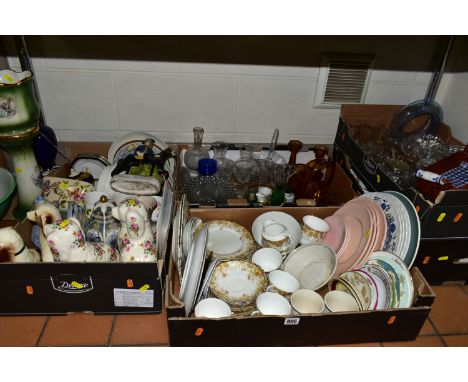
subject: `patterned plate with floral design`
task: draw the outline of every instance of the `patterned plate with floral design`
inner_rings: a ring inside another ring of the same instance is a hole
[[[229,304],[238,305],[250,304],[257,296],[264,291],[268,283],[266,276],[262,269],[253,263],[246,261],[228,261],[217,264],[210,281],[210,290],[213,295],[223,300]]]

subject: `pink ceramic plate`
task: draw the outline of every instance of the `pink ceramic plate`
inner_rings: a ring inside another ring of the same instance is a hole
[[[363,231],[362,225],[358,219],[353,216],[345,216],[344,219],[349,231],[349,241],[340,257],[339,256],[335,274],[340,274],[346,271],[351,269],[354,264],[361,254],[360,246],[362,241]]]
[[[372,248],[374,247],[376,238],[377,224],[377,217],[374,212],[367,203],[362,203],[356,198],[353,202],[361,206],[360,207],[365,210],[370,218],[370,229],[364,232],[364,237],[365,245],[362,251],[361,256],[357,259],[355,264],[353,265],[353,269],[358,268],[365,263],[372,252]]]
[[[327,245],[331,248],[338,254],[340,250],[343,246],[345,241],[346,235],[346,228],[345,223],[342,217],[333,215],[324,219],[328,224],[330,228],[325,237],[322,243]]]
[[[375,245],[372,252],[382,250],[385,243],[386,236],[387,232],[387,225],[386,218],[385,214],[378,204],[374,202],[370,199],[367,199],[371,201],[370,206],[375,212],[377,216],[377,234],[376,247]]]
[[[361,224],[362,232],[359,238],[353,237],[356,239],[360,241],[360,242],[353,257],[353,262],[345,260],[345,262],[349,268],[343,270],[349,270],[357,267],[363,259],[368,257],[372,253],[371,248],[375,228],[372,221],[372,216],[370,210],[363,204],[351,200],[334,213],[336,215],[341,216],[352,217],[356,218]]]

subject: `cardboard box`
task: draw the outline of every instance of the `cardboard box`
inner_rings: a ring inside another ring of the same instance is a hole
[[[343,105],[334,144],[335,148],[335,157],[340,164],[353,170],[370,191],[377,191],[394,190],[404,193],[416,206],[421,222],[422,237],[427,238],[468,237],[468,190],[459,190],[445,191],[438,203],[433,203],[427,200],[418,192],[412,188],[403,189],[393,182],[361,148],[352,138],[349,126],[349,120],[366,120],[380,116],[385,128],[388,127],[394,115],[400,110],[401,106]],[[450,129],[445,124],[439,128],[438,135],[447,142],[460,143],[451,137]]]
[[[347,175],[340,166],[335,166],[330,186],[331,191],[334,193],[336,200],[336,205],[341,205],[355,197],[356,193],[353,189],[353,184]],[[311,149],[313,145],[305,145],[304,151],[298,154],[298,159],[297,163],[303,163],[313,158]],[[177,151],[177,156],[179,159],[177,163],[176,175],[175,179],[179,179],[180,169],[181,164],[183,161],[183,152],[187,149],[188,145],[179,145]],[[175,192],[176,200],[180,200],[181,194],[179,187],[180,182],[176,182]],[[232,205],[226,206],[232,208],[246,208],[251,206],[232,202]],[[281,150],[280,153],[290,153],[287,151]],[[293,205],[288,205],[288,207],[297,207],[294,203]],[[278,149],[287,149],[284,147],[278,147]],[[192,205],[193,209],[194,208],[199,206]],[[330,156],[332,151],[330,150]]]
[[[379,117],[387,128],[394,115],[400,110],[402,106],[388,105],[343,105],[334,145],[334,158],[343,168],[349,177],[353,180],[352,170],[369,191],[378,191],[395,190],[403,193],[413,202],[420,218],[422,239],[415,264],[419,267],[431,284],[439,284],[447,282],[461,282],[466,283],[468,279],[468,263],[452,261],[464,257],[458,244],[467,242],[462,239],[468,239],[468,190],[459,190],[445,191],[437,204],[425,199],[419,192],[412,188],[402,189],[395,183],[372,161],[352,138],[349,126],[349,121],[356,120],[366,120]],[[437,133],[444,141],[452,143],[460,143],[451,136],[449,127],[442,124]],[[360,190],[359,182],[354,181],[353,188]],[[444,260],[435,261],[441,256]],[[444,254],[449,249],[450,255]],[[438,256],[437,251],[443,251]],[[432,259],[429,263],[428,256]]]
[[[165,304],[168,319],[169,341],[171,346],[303,346],[366,342],[411,340],[416,338],[429,313],[435,297],[434,293],[416,266],[411,271],[415,286],[415,300],[412,308],[406,309],[395,309],[346,313],[297,315],[289,317],[269,316],[262,316],[215,319],[202,319],[185,316],[183,303],[178,299],[180,285],[175,267],[171,260],[166,283]],[[312,214],[323,218],[332,214],[338,208],[334,207],[304,207],[300,208],[205,209],[190,209],[191,215],[200,217],[204,221],[222,218],[236,222],[251,230],[251,226],[256,217],[265,212],[273,210],[286,212],[299,220],[305,215]]]
[[[162,311],[164,280],[165,282],[164,260],[160,260],[156,263],[32,263],[26,264],[4,263],[0,264],[0,315],[66,314],[73,312],[91,312],[98,314],[158,313]],[[31,237],[32,223],[26,220],[15,226],[29,248],[33,248]],[[3,222],[2,226],[8,226],[7,222]]]

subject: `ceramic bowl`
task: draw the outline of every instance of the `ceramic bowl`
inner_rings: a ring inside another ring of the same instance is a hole
[[[307,289],[299,289],[292,294],[290,300],[292,307],[294,311],[300,314],[323,313],[325,306],[323,298],[317,292]]]
[[[9,208],[13,197],[16,185],[16,181],[14,176],[7,170],[3,168],[0,168],[0,219],[5,215]]]
[[[252,233],[255,240],[258,245],[262,246],[262,234],[264,226],[265,221],[269,220],[278,222],[279,223],[286,227],[288,235],[291,235],[291,244],[288,250],[283,252],[291,252],[298,245],[301,238],[301,227],[297,220],[290,215],[282,212],[273,211],[267,212],[257,217],[253,223],[252,228]]]
[[[343,291],[338,290],[334,290],[327,293],[324,298],[325,306],[329,312],[343,312],[358,311],[360,310],[359,305],[355,299],[352,295]]]
[[[194,312],[196,317],[211,318],[217,318],[228,317],[232,315],[232,311],[227,303],[219,299],[215,298],[208,298],[200,301],[195,307]]]
[[[256,264],[262,268],[264,272],[270,272],[275,270],[279,268],[283,262],[283,258],[281,252],[273,248],[262,248],[254,253],[252,260],[253,263]]]
[[[270,291],[278,293],[286,297],[298,290],[300,287],[298,280],[292,275],[284,271],[279,270],[275,270],[270,272],[268,276],[269,281],[270,285],[268,286],[267,291]]]
[[[292,251],[286,258],[284,262],[284,271],[288,272],[298,279],[301,288],[315,290],[319,289],[327,283],[335,272],[337,261],[335,252],[329,247],[323,244],[306,244]]]
[[[291,305],[288,300],[284,297],[277,293],[269,292],[264,292],[258,296],[256,300],[256,304],[258,311],[252,312],[253,315],[257,314],[270,315],[290,315],[292,310]]]

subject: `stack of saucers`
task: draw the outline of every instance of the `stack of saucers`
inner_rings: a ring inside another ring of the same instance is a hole
[[[409,308],[412,304],[414,293],[413,282],[409,271],[404,262],[397,256],[389,252],[382,251],[378,251],[373,253],[365,264],[354,270],[344,272],[329,282],[329,290],[342,290],[352,295],[357,302],[361,310],[373,310],[403,308]]]
[[[219,258],[220,261],[245,260],[250,260],[252,255],[256,251],[256,246],[253,238],[249,231],[239,224],[225,220],[213,220],[207,222],[208,230],[207,252],[212,256]],[[198,227],[195,231],[194,235],[197,235]]]
[[[209,288],[210,294],[226,302],[230,307],[233,313],[241,314],[250,312],[254,310],[257,296],[265,291],[268,284],[267,277],[260,267],[248,261],[239,261],[235,260],[233,261],[220,262],[214,269],[209,282]]]

